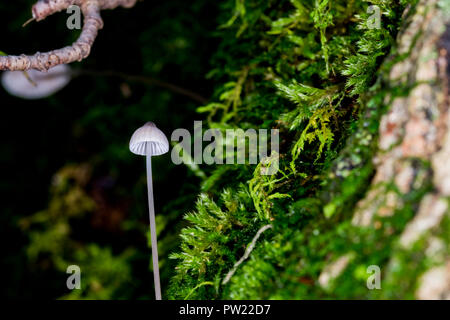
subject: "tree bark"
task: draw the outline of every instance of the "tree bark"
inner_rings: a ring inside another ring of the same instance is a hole
[[[405,12],[405,26],[398,36],[398,52],[391,60],[396,62],[391,68],[386,80],[389,88],[385,97],[389,110],[381,119],[379,132],[378,149],[373,161],[376,171],[367,195],[357,204],[352,223],[358,226],[380,228],[376,217],[386,217],[398,214],[396,210],[404,205],[404,199],[410,198],[423,191],[421,196],[416,201],[414,216],[405,227],[399,239],[398,250],[409,250],[412,256],[414,246],[419,240],[425,242],[425,248],[429,249],[437,243],[445,245],[445,240],[434,236],[434,232],[439,228],[443,220],[449,217],[450,177],[450,145],[449,72],[450,38],[449,17],[437,0],[421,0],[413,12]],[[447,248],[435,267],[424,273],[419,282],[415,297],[422,299],[450,298],[450,256]],[[396,263],[393,257],[388,265],[388,274]],[[398,90],[408,94],[397,95]]]

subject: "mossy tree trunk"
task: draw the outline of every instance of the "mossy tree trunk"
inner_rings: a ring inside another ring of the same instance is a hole
[[[392,227],[384,223],[383,217],[399,216],[404,229],[397,238],[386,267],[385,275],[392,283],[402,278],[399,274],[399,268],[403,268],[405,282],[409,281],[409,287],[416,289],[415,297],[425,299],[450,298],[450,256],[449,247],[450,151],[450,132],[449,87],[450,28],[448,13],[440,6],[438,1],[422,1],[414,8],[408,7],[404,15],[403,29],[398,36],[398,51],[386,62],[386,72],[381,76],[386,83],[383,100],[387,107],[387,113],[381,118],[378,141],[378,148],[372,160],[376,172],[366,196],[358,202],[352,221],[355,226],[378,228],[388,234],[392,231]],[[412,213],[409,220],[404,218],[408,210]],[[411,273],[422,277],[414,277]]]
[[[217,203],[204,194],[200,199],[196,213],[188,215],[188,220],[201,229],[188,228],[183,231],[183,253],[172,256],[181,260],[171,289],[186,288],[170,295],[182,298],[184,293],[200,298],[251,298],[302,299],[327,297],[336,298],[450,298],[450,217],[449,213],[450,179],[450,114],[448,110],[449,16],[446,1],[423,0],[419,1],[368,1],[381,7],[384,21],[380,31],[366,27],[363,2],[349,2],[346,13],[336,4],[320,0],[312,10],[304,1],[292,1],[297,13],[274,21],[269,34],[278,35],[278,39],[268,47],[276,62],[254,59],[256,65],[261,60],[273,65],[259,83],[272,82],[280,94],[297,106],[280,116],[270,103],[256,111],[262,116],[275,119],[283,137],[280,169],[285,172],[275,178],[263,178],[256,173],[248,182],[251,204],[245,186],[234,192],[227,191]],[[228,96],[240,97],[232,103],[238,106],[225,122],[235,117],[246,118],[238,111],[242,104],[252,111],[252,99],[266,91],[249,82],[257,71],[252,64],[240,79],[239,93]],[[311,17],[322,48],[319,55],[305,52],[311,49],[302,30]],[[255,246],[253,235],[268,223],[272,224]],[[349,27],[355,12],[362,21],[359,26],[362,34]],[[225,169],[218,169],[211,178],[219,182]],[[377,270],[381,272],[378,285],[369,283],[378,279],[370,276]],[[242,256],[242,249],[251,247],[254,252]],[[284,43],[284,39],[295,43],[293,51]],[[357,38],[356,51],[347,44]],[[202,109],[209,111],[220,105],[212,104]],[[243,32],[250,22],[246,21],[238,32]],[[261,115],[262,110],[272,110],[272,114]],[[262,47],[271,38],[258,41]],[[299,51],[304,56],[291,60]],[[207,188],[213,196],[219,190]],[[226,268],[233,271],[232,276],[226,275]],[[324,64],[316,64],[320,55]]]

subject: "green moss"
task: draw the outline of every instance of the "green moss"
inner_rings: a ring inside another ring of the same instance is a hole
[[[216,286],[195,291],[190,297],[201,299],[221,298],[244,299],[372,298],[384,296],[379,292],[367,290],[362,270],[372,264],[385,266],[395,245],[395,239],[413,213],[413,208],[424,191],[417,191],[418,195],[406,200],[402,210],[382,223],[383,227],[377,230],[355,227],[349,221],[355,205],[365,194],[374,170],[371,160],[376,148],[379,120],[387,108],[385,97],[389,89],[381,81],[383,72],[378,72],[383,59],[390,51],[400,23],[400,17],[406,2],[399,4],[394,1],[368,1],[381,7],[383,15],[382,29],[369,29],[366,24],[366,1],[309,1],[294,0],[277,3],[265,0],[254,13],[254,1],[238,2],[233,17],[219,33],[223,42],[215,60],[228,61],[239,52],[239,58],[222,70],[214,69],[213,75],[227,84],[217,90],[218,101],[200,110],[210,113],[210,126],[238,127],[244,123],[251,127],[279,126],[283,134],[280,172],[273,177],[263,178],[257,175],[258,166],[248,188],[242,184],[239,193],[247,204],[234,225],[215,240],[210,231],[204,236],[214,242],[207,254],[218,258],[205,259],[199,254],[190,258],[197,263],[207,260],[205,269],[185,265],[185,257],[191,250],[183,246],[195,244],[185,240],[180,253],[173,255],[181,260],[172,285],[172,298],[178,298],[205,280],[214,282]],[[274,228],[260,240],[247,261],[239,267],[229,283],[223,286],[219,282],[243,253],[242,248],[250,242],[257,229],[249,227],[259,219],[270,221]],[[353,262],[335,282],[332,293],[318,286],[318,277],[327,263],[352,251]],[[226,170],[219,168],[210,175],[221,185],[231,187],[238,182],[216,173]],[[200,204],[196,214],[215,215],[216,210]],[[204,221],[194,221],[193,227],[185,229],[183,238],[193,228],[202,228]],[[233,218],[233,212],[224,212],[227,220]],[[196,248],[202,248],[203,240],[195,242]],[[220,190],[216,188],[213,196],[219,197]],[[244,183],[246,175],[242,175],[239,181]],[[182,295],[176,293],[183,287]]]

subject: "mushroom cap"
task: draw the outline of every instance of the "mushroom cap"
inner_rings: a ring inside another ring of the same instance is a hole
[[[1,78],[2,85],[7,92],[17,97],[30,100],[45,98],[59,91],[69,83],[71,78],[70,71],[70,67],[64,64],[58,65],[48,70],[48,72],[42,72],[34,69],[26,71],[30,78],[34,83],[30,82],[23,73],[22,71],[4,71]]]
[[[138,155],[147,155],[147,149],[150,148],[150,155],[155,156],[160,155],[169,152],[169,143],[167,138],[162,131],[157,128],[153,122],[147,122],[146,124],[135,131],[130,140],[129,147],[131,152]]]

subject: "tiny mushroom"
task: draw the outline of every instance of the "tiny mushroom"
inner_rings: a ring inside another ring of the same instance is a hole
[[[129,147],[131,152],[138,155],[146,155],[147,171],[148,201],[149,203],[150,228],[151,234],[152,255],[155,291],[156,300],[161,300],[161,292],[158,257],[156,228],[152,180],[151,157],[160,155],[169,152],[169,143],[163,132],[157,128],[153,122],[147,122],[145,125],[135,131],[130,140]]]
[[[4,89],[12,95],[25,99],[31,100],[45,98],[59,91],[69,83],[71,79],[71,71],[69,65],[62,64],[54,67],[45,72],[38,71],[33,69],[26,72],[18,71],[5,71],[2,75],[1,82]]]

